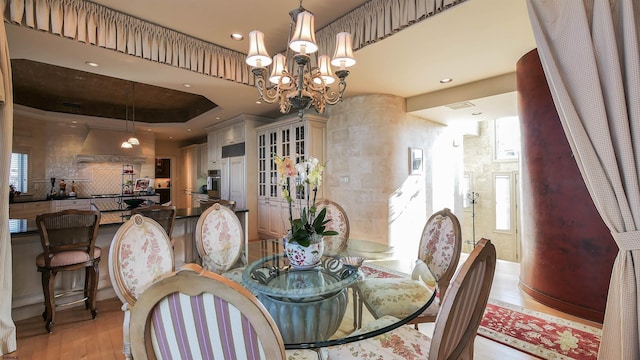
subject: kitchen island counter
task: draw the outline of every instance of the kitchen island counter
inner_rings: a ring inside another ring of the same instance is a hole
[[[40,315],[44,308],[44,299],[41,282],[41,274],[36,270],[35,259],[42,251],[41,241],[34,220],[9,219],[9,225],[11,234],[13,291],[12,292],[12,316],[15,321]],[[178,209],[171,237],[174,241],[174,254],[176,268],[191,262],[200,263],[195,244],[195,231],[197,222],[204,209],[199,208]],[[102,249],[102,254],[99,269],[98,300],[112,298],[116,296],[110,281],[108,265],[108,256],[111,242],[123,221],[100,224],[96,245]],[[56,279],[56,290],[82,287],[84,283],[84,274],[81,270],[74,273],[62,273]],[[234,210],[242,225],[245,235],[245,244],[248,244],[248,210]]]

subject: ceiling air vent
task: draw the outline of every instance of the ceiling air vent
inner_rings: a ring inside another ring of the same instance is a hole
[[[453,110],[458,110],[475,106],[474,104],[468,101],[464,101],[460,102],[447,105],[445,106]]]

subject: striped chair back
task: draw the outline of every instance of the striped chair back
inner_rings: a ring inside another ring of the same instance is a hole
[[[496,250],[490,240],[482,238],[479,242],[460,269],[456,272],[443,300],[436,320],[428,359],[473,359],[473,345],[475,337],[487,304],[495,271],[496,261]]]
[[[137,360],[150,358],[165,359],[285,359],[284,343],[276,326],[268,312],[250,292],[236,283],[217,274],[210,272],[195,264],[188,264],[176,272],[172,273],[155,283],[142,294],[131,311],[131,322],[130,333],[133,357]]]

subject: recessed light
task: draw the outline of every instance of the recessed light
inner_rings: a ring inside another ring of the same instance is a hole
[[[220,120],[220,117],[216,117],[216,120]]]
[[[258,101],[257,99],[256,104],[261,104],[262,103],[259,99]]]
[[[238,33],[233,33],[231,34],[230,35],[231,39],[238,41],[243,40],[244,38],[244,36],[242,34]]]
[[[454,80],[451,78],[444,78],[440,80],[441,81],[439,82],[443,84],[452,82]]]
[[[86,62],[85,63],[85,64],[93,67],[97,67],[100,65],[97,63],[88,61]]]
[[[169,136],[169,139],[173,139],[173,137],[171,136]]]
[[[153,130],[149,128],[146,130],[149,131],[149,132]]]
[[[190,128],[188,128],[187,131],[190,132],[193,130]]]
[[[186,83],[182,85],[186,88],[190,88],[191,86],[192,85]]]

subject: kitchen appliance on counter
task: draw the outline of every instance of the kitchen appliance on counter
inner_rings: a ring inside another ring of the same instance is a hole
[[[207,193],[210,198],[220,198],[221,182],[221,170],[209,170],[207,180]]]

